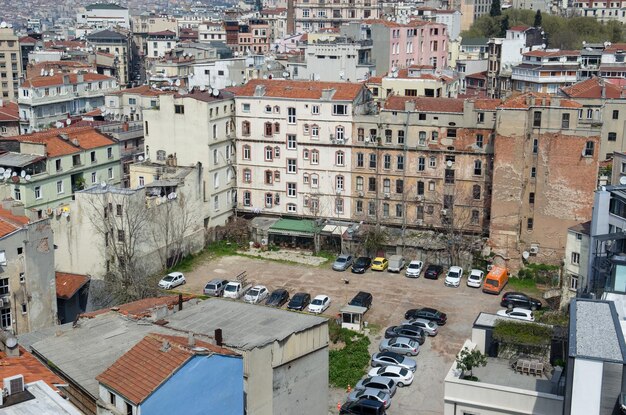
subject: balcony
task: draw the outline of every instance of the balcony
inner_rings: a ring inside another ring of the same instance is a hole
[[[374,59],[359,59],[358,63],[357,61],[357,66],[375,66],[376,64],[376,60]]]

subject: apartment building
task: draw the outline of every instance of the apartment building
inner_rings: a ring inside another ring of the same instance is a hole
[[[70,212],[60,208],[72,200],[73,194],[84,187],[103,183],[116,184],[120,183],[120,164],[119,149],[116,142],[91,127],[72,127],[63,129],[54,129],[43,132],[4,138],[0,138],[0,148],[5,151],[0,156],[0,166],[9,171],[13,177],[0,185],[0,193],[3,198],[11,198],[24,204],[28,215],[35,218],[66,214]]]
[[[580,0],[575,0],[570,7],[577,15],[588,17],[592,17],[601,22],[606,23],[610,21],[617,21],[622,23],[626,23],[626,2],[622,1],[608,1]]]
[[[91,73],[61,73],[48,76],[38,76],[28,79],[20,86],[18,103],[19,107],[20,126],[23,133],[29,133],[50,127],[60,122],[65,122],[70,117],[91,111],[104,105],[105,101],[105,94],[118,90],[118,83],[116,79],[108,76]]]
[[[143,111],[149,109],[154,108],[159,106],[159,97],[169,92],[160,90],[144,85],[138,87],[119,90],[107,93],[105,96],[105,115],[109,118],[116,121],[140,121],[143,117]]]
[[[282,39],[290,34],[287,29],[287,8],[265,8],[260,11],[260,18],[267,21],[270,29],[270,34],[269,39],[271,45],[276,41]]]
[[[79,26],[83,26],[92,29],[97,29],[99,30],[118,26],[126,29],[130,29],[129,10],[121,5],[113,3],[95,3],[79,9],[78,13],[76,15],[76,22]]]
[[[6,101],[0,98],[0,137],[12,136],[20,134],[19,117],[19,109],[17,103],[13,102]]]
[[[337,0],[293,0],[293,24],[294,28],[293,32],[315,32],[321,29],[328,28],[338,28],[345,23],[361,21],[368,19],[377,19],[381,17],[381,12],[378,0],[349,0],[345,1]]]
[[[133,40],[138,50],[145,56],[149,56],[148,51],[147,38],[149,33],[155,33],[169,30],[175,32],[178,28],[176,19],[168,16],[163,16],[150,13],[142,13],[142,14],[131,16],[132,30],[132,34]]]
[[[558,93],[561,88],[577,82],[578,78],[578,71],[581,65],[580,51],[556,50],[536,50],[523,53],[522,62],[512,67],[511,81],[513,89],[517,91],[528,92],[536,92],[554,94]]]
[[[353,187],[350,171],[352,164],[350,147],[355,143],[356,135],[353,127],[355,116],[373,111],[371,95],[363,84],[272,80],[251,80],[246,85],[234,89],[235,95],[238,157],[237,164],[238,192],[237,207],[239,211],[278,215],[337,218],[346,219],[352,217],[351,195]]]
[[[24,205],[7,198],[0,206],[0,328],[16,334],[21,334],[56,325],[57,307],[55,286],[54,237],[48,220],[31,221],[25,216]]]
[[[490,12],[492,0],[454,0],[455,5],[458,2],[461,15],[461,21],[460,30],[462,31],[469,30],[473,23],[480,17],[484,15],[488,15]]]
[[[600,126],[581,122],[578,115],[582,105],[572,100],[553,97],[546,94],[528,93],[505,101],[498,110],[494,148],[493,186],[491,210],[490,239],[495,254],[509,260],[509,266],[513,268],[520,265],[522,256],[528,257],[530,261],[553,264],[560,264],[563,258],[568,228],[591,218],[591,207],[593,203],[593,191],[597,187],[598,157],[601,130]]]
[[[223,22],[203,22],[198,27],[198,37],[197,41],[203,43],[207,43],[219,41],[220,42],[226,42],[226,31]]]
[[[360,116],[355,121],[356,139],[352,146],[352,216],[354,220],[400,227],[443,230],[452,228],[469,233],[486,234],[489,224],[490,191],[492,176],[490,164],[493,153],[493,137],[498,101],[392,96],[387,99],[379,115]]]
[[[162,58],[175,47],[178,41],[178,34],[174,31],[167,30],[163,31],[149,33],[146,40],[147,44],[147,53],[146,57],[151,59]]]
[[[234,52],[241,54],[262,54],[268,52],[270,47],[270,43],[269,39],[271,34],[270,27],[267,21],[259,19],[249,19],[246,23],[242,23],[235,21],[225,21],[226,43]]]
[[[233,207],[236,201],[235,158],[235,128],[233,122],[235,114],[235,105],[232,93],[216,90],[210,92],[197,90],[185,95],[175,95],[169,94],[160,96],[159,106],[143,112],[146,158],[156,163],[166,164],[168,158],[176,161],[179,166],[198,166],[201,177],[200,190],[202,204],[201,215],[207,229],[224,224],[233,213]]]
[[[16,101],[18,97],[20,79],[22,78],[22,65],[21,50],[18,36],[15,35],[12,28],[0,28],[0,99],[11,100]]]
[[[431,97],[457,98],[459,90],[459,80],[457,75],[451,70],[436,70],[434,67],[426,65],[421,66],[417,65],[412,65],[405,69],[400,69],[396,71],[390,72],[380,77],[372,77],[367,80],[367,85],[375,99],[380,100],[385,100],[388,96]]]
[[[129,33],[120,31],[119,32],[107,29],[96,32],[93,32],[86,36],[87,41],[87,45],[92,47],[95,51],[112,55],[113,59],[113,69],[115,76],[120,84],[127,84],[130,80],[130,56]]]

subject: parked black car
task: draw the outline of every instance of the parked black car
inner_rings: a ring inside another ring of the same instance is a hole
[[[293,310],[302,311],[309,305],[311,298],[309,294],[301,292],[297,293],[292,297],[287,306],[287,309]]]
[[[266,301],[265,304],[269,306],[280,307],[286,303],[289,299],[289,293],[284,289],[277,289],[272,292]]]
[[[347,402],[342,406],[340,410],[340,414],[345,415],[382,415],[386,414],[385,406],[383,402],[367,399],[363,399],[351,402]]]
[[[443,266],[434,264],[429,264],[424,274],[424,277],[428,279],[438,279],[441,274],[442,274],[443,270]]]
[[[417,318],[421,318],[426,319],[430,321],[434,321],[436,323],[440,326],[445,325],[447,321],[447,315],[444,313],[432,308],[422,308],[420,309],[409,309],[405,314],[405,319],[410,320]]]
[[[392,326],[387,328],[385,332],[385,338],[404,337],[417,341],[421,346],[425,341],[426,336],[423,329],[415,326],[407,325],[401,325],[399,326]]]
[[[503,307],[512,308],[523,308],[533,310],[537,310],[541,309],[542,305],[541,301],[537,299],[530,297],[523,293],[515,292],[508,292],[503,295],[500,305]]]
[[[361,291],[355,295],[353,299],[349,302],[349,305],[364,307],[368,309],[371,307],[372,300],[373,298],[371,293]]]
[[[353,262],[352,267],[351,269],[352,273],[364,273],[371,265],[371,258],[367,257],[358,257],[354,263]]]

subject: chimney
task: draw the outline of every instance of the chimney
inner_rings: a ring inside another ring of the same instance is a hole
[[[322,91],[321,98],[319,98],[323,101],[330,101],[336,91],[334,88],[329,88],[331,89],[323,89]]]
[[[10,333],[4,330],[0,330],[0,341],[2,349],[5,352],[6,356],[10,358],[15,357],[19,357],[20,354],[18,344],[17,338]]]
[[[189,332],[188,335],[188,347],[192,348],[195,347],[196,343],[195,342],[195,338],[193,332]]]
[[[70,84],[70,78],[69,74],[64,74],[63,77],[63,84],[65,85]]]
[[[416,106],[415,105],[415,101],[408,100],[406,101],[405,102],[405,111],[410,112],[416,111],[415,110]]]
[[[171,345],[170,344],[167,340],[163,340],[162,342],[162,346],[160,350],[162,352],[167,352],[171,349]]]
[[[215,330],[214,335],[215,342],[217,346],[221,347],[223,344],[222,329],[219,328]]]
[[[83,83],[84,81],[84,76],[81,72],[80,74],[77,74],[77,83]]]

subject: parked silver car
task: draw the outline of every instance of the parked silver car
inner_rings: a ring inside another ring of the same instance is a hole
[[[353,260],[352,256],[348,254],[342,254],[337,257],[331,268],[336,271],[344,271],[348,269],[352,264]]]
[[[355,385],[354,390],[363,390],[367,388],[371,388],[383,390],[393,397],[397,389],[396,382],[392,379],[386,377],[379,376],[367,377],[361,380]]]
[[[390,394],[384,391],[379,389],[368,388],[363,390],[355,390],[350,393],[347,398],[347,402],[356,401],[362,399],[367,399],[376,400],[383,403],[386,409],[390,407],[391,402],[391,398]]]
[[[418,319],[408,320],[403,323],[403,325],[409,325],[421,328],[424,332],[430,336],[436,336],[438,333],[438,326],[435,322],[427,320],[428,319],[416,318]]]
[[[423,267],[423,262],[418,260],[415,260],[410,262],[410,263],[406,269],[406,277],[413,278],[419,278],[420,275]]]
[[[372,355],[371,364],[372,367],[398,366],[403,367],[413,372],[417,371],[416,370],[416,362],[414,359],[402,356],[397,353],[388,351],[386,352],[382,352],[376,353]]]
[[[222,296],[225,287],[229,281],[221,279],[213,279],[206,284],[203,290],[203,294],[211,296]]]
[[[402,337],[397,337],[395,338],[383,339],[379,346],[379,351],[392,351],[401,354],[415,356],[419,354],[419,345],[417,341],[408,338]]]

